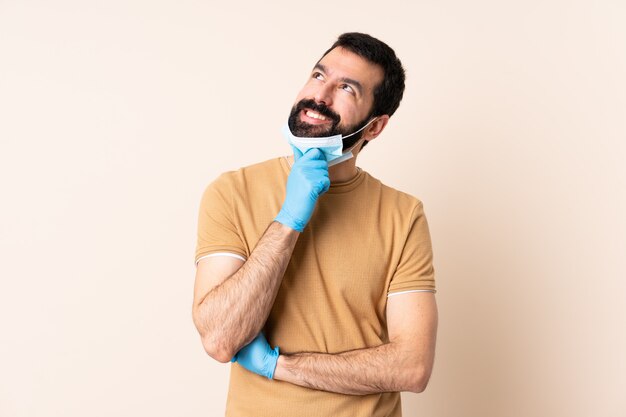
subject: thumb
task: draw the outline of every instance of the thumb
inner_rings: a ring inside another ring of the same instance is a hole
[[[307,150],[305,154],[307,159],[314,160],[325,160],[325,157],[323,152],[318,148],[312,148],[308,150]]]
[[[292,145],[291,145],[294,155],[294,162],[298,161],[301,156],[302,158],[303,153],[296,147]]]

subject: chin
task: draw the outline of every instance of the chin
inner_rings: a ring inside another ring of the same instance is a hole
[[[331,135],[332,127],[328,126],[321,126],[311,125],[304,123],[299,123],[296,127],[294,134],[301,137],[322,137]]]

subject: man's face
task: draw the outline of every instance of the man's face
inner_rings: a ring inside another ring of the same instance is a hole
[[[383,78],[383,71],[380,67],[341,47],[337,47],[331,51],[316,64],[307,82],[297,97],[289,118],[289,127],[294,135],[302,137],[310,137],[331,136],[339,133],[345,136],[357,130],[367,122],[373,107],[373,91]]]

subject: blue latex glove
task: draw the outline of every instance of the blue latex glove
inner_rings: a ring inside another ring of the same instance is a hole
[[[230,362],[237,362],[242,366],[250,371],[273,380],[274,373],[279,355],[279,346],[272,349],[261,331],[252,342],[242,348],[233,358]]]
[[[310,149],[303,155],[297,148],[293,147],[294,153],[294,157],[295,161],[291,169],[287,182],[287,187],[285,200],[282,207],[275,220],[295,230],[302,232],[312,215],[319,196],[328,191],[330,184],[328,173],[328,165],[322,152],[318,149]]]

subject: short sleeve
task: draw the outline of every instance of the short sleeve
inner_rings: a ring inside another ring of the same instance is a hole
[[[215,253],[224,252],[236,254],[246,258],[246,250],[238,228],[234,221],[232,202],[232,186],[226,173],[219,177],[206,188],[202,196],[199,212],[197,236],[197,244],[195,254],[196,264],[201,257]]]
[[[388,294],[391,295],[407,291],[430,291],[435,292],[435,285],[432,246],[428,224],[423,209],[422,203],[420,201],[413,211],[408,232],[400,258],[399,262],[389,287]]]

